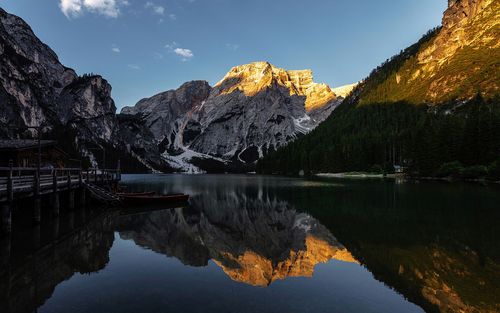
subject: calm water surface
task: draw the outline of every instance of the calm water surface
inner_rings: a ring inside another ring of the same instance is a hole
[[[220,175],[187,176],[179,175],[132,175],[124,177],[123,183],[131,191],[183,192],[192,195],[188,206],[181,208],[135,208],[109,212],[96,207],[64,213],[57,221],[47,217],[39,228],[28,230],[21,223],[10,238],[1,240],[0,312],[385,312],[500,312],[500,187],[471,184],[422,183],[375,180],[354,180],[302,179],[254,176]]]

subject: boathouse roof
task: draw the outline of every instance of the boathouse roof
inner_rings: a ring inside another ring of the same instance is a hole
[[[19,139],[16,139],[12,140],[0,140],[0,151],[5,151],[14,150],[12,151],[27,150],[34,149],[38,147],[38,140],[29,140]],[[40,144],[43,147],[51,146],[55,146],[57,143],[57,141],[51,140],[41,140]]]

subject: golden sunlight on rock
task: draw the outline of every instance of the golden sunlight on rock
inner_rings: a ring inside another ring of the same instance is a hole
[[[246,251],[237,257],[229,252],[224,252],[220,253],[220,259],[217,258],[213,261],[233,280],[255,286],[268,286],[276,280],[283,280],[289,277],[312,277],[316,264],[325,263],[333,259],[345,262],[358,263],[358,262],[345,247],[337,247],[330,244],[326,241],[318,238],[312,235],[307,235],[306,240],[306,250],[292,251],[286,259],[281,261],[275,262],[258,254],[253,251]]]
[[[358,83],[350,84],[334,88],[332,90],[337,96],[345,98],[354,90],[354,88],[358,86],[359,85],[359,81]]]
[[[387,72],[387,78],[377,82],[362,95],[360,103],[365,104],[371,103],[394,102],[404,101],[415,104],[421,104],[425,103],[438,105],[456,100],[469,100],[479,94],[488,99],[492,99],[498,94],[500,77],[498,69],[498,61],[500,57],[500,42],[499,38],[500,16],[500,1],[492,0],[449,0],[447,9],[444,14],[441,27],[430,32],[415,45],[407,49],[401,54],[392,58],[393,66],[396,59],[401,63]]]
[[[343,87],[339,90],[341,94],[337,95],[328,85],[315,83],[313,80],[313,74],[311,70],[287,70],[276,67],[267,62],[257,62],[234,67],[229,72],[215,87],[219,88],[220,94],[229,94],[237,90],[241,91],[247,96],[251,97],[273,85],[277,85],[288,88],[290,95],[294,95],[306,97],[305,106],[307,111],[321,108],[331,101],[350,92],[349,87]]]

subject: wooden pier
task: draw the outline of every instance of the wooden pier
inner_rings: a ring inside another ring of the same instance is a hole
[[[41,219],[41,206],[42,199],[50,201],[51,212],[53,216],[58,216],[60,207],[60,198],[62,194],[66,196],[66,207],[70,210],[74,209],[75,205],[75,199],[79,200],[80,205],[84,205],[87,201],[86,191],[88,190],[92,195],[96,195],[96,190],[102,190],[98,196],[105,200],[106,194],[102,187],[116,185],[121,179],[120,165],[115,169],[95,169],[83,170],[79,168],[42,168],[0,167],[0,201],[2,228],[4,233],[10,233],[12,226],[12,212],[17,203],[21,201],[29,203],[33,210],[33,224],[39,224]],[[111,201],[113,199],[110,194]]]

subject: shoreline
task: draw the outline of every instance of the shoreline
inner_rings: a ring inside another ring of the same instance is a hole
[[[500,184],[500,181],[489,180],[484,178],[476,179],[460,179],[448,177],[428,177],[424,176],[420,177],[415,177],[409,176],[402,174],[386,174],[388,175],[380,174],[366,173],[358,172],[360,173],[352,172],[343,172],[341,173],[323,173],[313,174],[312,176],[324,178],[336,178],[359,179],[387,179],[385,178],[394,179],[404,179],[414,181],[422,180],[429,181],[440,181],[452,183],[455,182],[467,182],[493,184]]]
[[[313,174],[313,176],[329,178],[361,178],[359,179],[368,178],[389,178],[393,179],[399,177],[404,177],[404,176],[396,174],[389,174],[383,175],[385,174],[364,173],[358,172],[360,173],[352,172],[354,173],[344,172],[342,173],[323,173]]]

